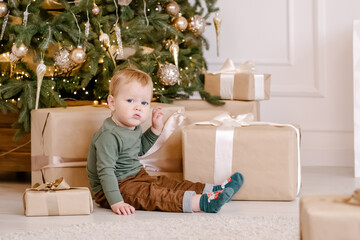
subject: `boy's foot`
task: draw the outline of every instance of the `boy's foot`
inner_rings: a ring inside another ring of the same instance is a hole
[[[233,190],[230,188],[226,188],[223,190],[217,191],[215,192],[202,194],[199,205],[200,205],[200,210],[210,213],[215,213],[219,211],[224,204],[230,200],[233,194]]]
[[[238,191],[242,185],[244,180],[242,173],[236,172],[230,178],[225,181],[220,185],[215,185],[213,188],[213,192],[218,191],[223,189],[230,188],[233,190],[233,194],[231,197],[230,201],[232,198]]]

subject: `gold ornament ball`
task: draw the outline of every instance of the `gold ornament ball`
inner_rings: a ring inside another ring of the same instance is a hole
[[[195,15],[189,19],[189,30],[193,32],[195,36],[199,36],[205,31],[206,23],[205,19],[198,15]]]
[[[188,25],[188,23],[186,19],[187,18],[182,17],[179,13],[179,15],[174,21],[174,25],[178,30],[182,32],[185,31]]]
[[[127,6],[133,1],[131,0],[118,0],[118,4],[121,6]]]
[[[78,48],[73,49],[70,53],[70,58],[74,63],[79,64],[83,63],[84,62],[86,58],[86,54],[82,47],[80,46],[76,47]]]
[[[0,17],[3,17],[7,14],[8,10],[7,3],[2,1],[0,1]]]
[[[170,15],[175,16],[179,13],[180,9],[178,4],[176,3],[178,2],[172,1],[168,3],[166,7],[166,12]]]
[[[12,52],[17,58],[21,58],[25,56],[27,54],[28,50],[27,46],[26,45],[22,43],[18,48],[16,45],[16,43],[14,43],[12,47]]]
[[[180,74],[178,69],[175,65],[170,63],[167,63],[159,67],[159,69],[157,75],[160,81],[163,85],[175,85],[175,84],[180,82]]]

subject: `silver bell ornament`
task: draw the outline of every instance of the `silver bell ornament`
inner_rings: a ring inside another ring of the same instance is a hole
[[[175,85],[176,83],[180,83],[180,74],[178,69],[175,65],[170,63],[167,63],[163,65],[160,65],[157,75],[160,81],[163,85]]]
[[[1,0],[0,1],[0,17],[4,17],[7,13],[8,12],[8,8],[7,3]]]
[[[83,63],[86,59],[86,54],[84,50],[81,46],[76,47],[78,48],[73,49],[70,53],[70,58],[74,63],[79,64]]]
[[[127,6],[133,1],[131,0],[118,0],[118,4],[121,6]]]
[[[194,16],[190,18],[188,22],[188,26],[189,30],[193,32],[195,36],[199,36],[203,33],[205,32],[206,23],[205,19],[198,15],[194,15]]]
[[[62,48],[56,52],[54,56],[55,66],[59,68],[61,71],[62,72],[67,72],[71,70],[74,66],[74,64],[70,59],[70,53],[67,49],[63,48]]]

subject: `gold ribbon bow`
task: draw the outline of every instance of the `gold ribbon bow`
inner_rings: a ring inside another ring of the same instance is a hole
[[[355,205],[359,205],[360,207],[360,189],[356,189],[358,190],[355,190],[351,197],[344,200],[344,202],[350,204]]]
[[[63,190],[70,189],[70,185],[67,183],[63,177],[56,179],[55,182],[52,182],[48,183],[48,182],[40,184],[39,183],[35,183],[31,189],[33,190],[42,191],[59,190]]]
[[[237,73],[248,72],[252,73],[255,72],[255,64],[252,62],[251,61],[247,61],[237,67],[236,68],[232,60],[228,58],[225,62],[224,64],[219,71],[218,71],[211,74],[228,73],[233,73],[231,74]]]

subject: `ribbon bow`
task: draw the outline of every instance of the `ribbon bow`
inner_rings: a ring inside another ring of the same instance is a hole
[[[39,183],[35,183],[32,188],[32,190],[42,191],[59,190],[63,190],[70,189],[70,185],[67,183],[63,177],[56,179],[55,182],[52,182],[48,183],[48,182],[40,184]]]
[[[358,190],[355,190],[351,197],[347,199],[344,200],[344,202],[350,204],[355,205],[359,205],[360,207],[360,189],[356,189]]]
[[[236,68],[232,60],[228,58],[225,62],[224,64],[219,71],[213,73],[211,74],[227,73],[232,74],[237,73],[248,72],[252,73],[255,72],[255,65],[253,62],[249,61],[247,61],[242,64],[241,64]]]
[[[218,127],[219,126],[227,126],[236,127],[248,125],[252,122],[254,121],[254,117],[252,113],[242,114],[235,117],[230,116],[229,113],[220,113],[222,114],[218,115],[211,120],[210,121],[198,122],[194,124],[197,125],[209,125]]]

